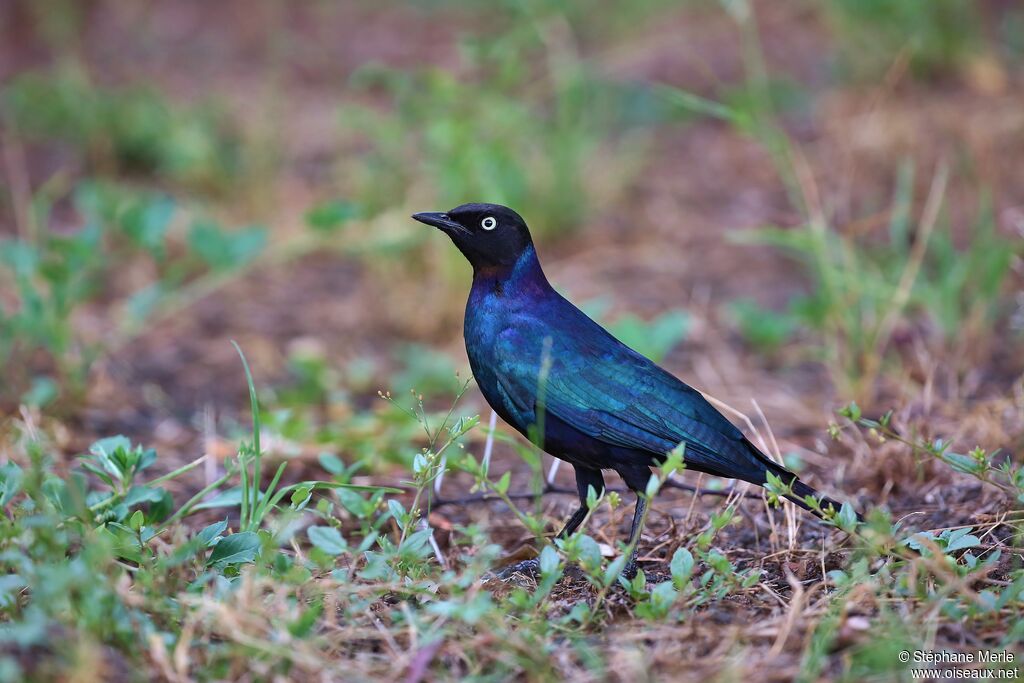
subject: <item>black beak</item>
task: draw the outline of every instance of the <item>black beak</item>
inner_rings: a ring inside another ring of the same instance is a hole
[[[435,227],[447,233],[455,231],[466,231],[466,229],[458,223],[452,220],[447,213],[439,212],[423,212],[412,215],[413,219],[427,225]]]

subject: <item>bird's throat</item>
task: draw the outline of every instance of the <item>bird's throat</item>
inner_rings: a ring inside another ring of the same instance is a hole
[[[500,296],[515,294],[543,293],[551,289],[537,257],[535,250],[530,244],[513,264],[499,264],[478,267],[474,269],[473,284],[473,293],[480,295],[485,294]]]

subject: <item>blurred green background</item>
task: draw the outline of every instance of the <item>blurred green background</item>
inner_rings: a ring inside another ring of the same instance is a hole
[[[678,3],[468,2],[46,2],[4,3],[2,59],[3,191],[0,195],[0,355],[6,368],[0,403],[8,411],[21,402],[74,412],[95,393],[136,406],[140,384],[186,413],[198,394],[216,397],[225,390],[214,368],[231,355],[223,339],[237,336],[279,374],[312,353],[365,389],[401,371],[421,385],[434,370],[409,344],[449,345],[455,366],[463,364],[455,341],[467,269],[442,240],[405,220],[409,212],[478,200],[510,204],[527,217],[564,288],[577,293],[626,337],[660,358],[704,326],[691,323],[695,297],[706,323],[732,329],[755,353],[796,363],[788,342],[816,335],[829,378],[846,396],[869,397],[876,391],[894,333],[923,326],[928,349],[964,350],[973,362],[986,353],[992,321],[1009,319],[1010,260],[1020,252],[1020,67],[1024,52],[1024,12],[1015,2],[950,0]],[[907,293],[904,267],[925,231],[926,241]],[[941,192],[933,221],[923,226],[930,188]],[[730,243],[733,236],[781,251]]]

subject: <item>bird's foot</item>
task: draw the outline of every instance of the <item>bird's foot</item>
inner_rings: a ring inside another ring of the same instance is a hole
[[[491,578],[506,581],[513,577],[517,574],[531,578],[535,580],[539,578],[541,574],[539,560],[534,558],[507,565],[499,569],[489,576]],[[632,560],[625,565],[622,571],[622,575],[627,579],[631,580],[636,577],[638,570],[638,566],[636,561]]]
[[[502,580],[507,580],[515,574],[522,574],[536,579],[540,574],[540,565],[538,559],[534,558],[508,565],[500,569],[494,574],[495,578]]]

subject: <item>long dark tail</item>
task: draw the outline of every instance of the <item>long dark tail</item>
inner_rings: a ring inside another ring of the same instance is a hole
[[[812,507],[804,500],[806,496],[811,496],[818,500],[821,511],[828,511],[831,507],[837,514],[842,507],[841,503],[822,494],[802,481],[793,473],[772,461],[751,443],[747,440],[747,445],[751,453],[763,468],[782,479],[782,481],[790,486],[792,494],[784,496],[798,506],[820,518],[824,516]],[[858,521],[863,522],[863,517],[856,512]],[[762,474],[764,478],[761,482],[753,482],[762,484],[768,479]]]
[[[835,500],[821,494],[813,488],[803,482],[791,473],[785,472],[792,478],[789,483],[794,495],[787,495],[786,498],[800,507],[811,512],[820,518],[822,515],[811,507],[804,499],[807,495],[818,499],[821,510],[826,511],[831,507],[837,514],[843,505]],[[783,481],[787,481],[784,477]]]

